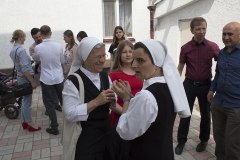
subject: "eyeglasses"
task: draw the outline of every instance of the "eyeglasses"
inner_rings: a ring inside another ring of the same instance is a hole
[[[107,56],[108,58],[108,55],[106,54],[97,56],[88,55],[94,58],[99,60],[103,57],[105,60]]]

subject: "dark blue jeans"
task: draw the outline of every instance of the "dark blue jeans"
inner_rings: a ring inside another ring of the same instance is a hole
[[[195,99],[198,98],[201,116],[200,131],[199,139],[204,142],[206,142],[209,140],[210,134],[211,115],[210,114],[210,104],[207,100],[207,95],[209,91],[210,85],[210,84],[201,85],[199,86],[195,86],[194,84],[190,83],[185,79],[184,83],[183,83],[186,94],[191,112],[192,112],[194,104]],[[178,143],[186,143],[187,139],[188,131],[189,133],[189,128],[191,117],[187,117],[189,118],[181,118],[178,131]]]
[[[55,100],[53,95],[56,93],[57,93],[57,95],[61,105],[62,105],[62,98],[63,82],[58,84],[52,85],[47,85],[41,82],[42,84],[43,100],[44,103],[47,111],[49,113],[49,117],[51,122],[51,127],[54,131],[57,130],[58,130],[58,126],[56,113],[55,108],[55,104],[54,100]]]
[[[56,92],[53,94],[54,98],[55,107],[57,107],[59,104],[59,100]],[[41,72],[38,72],[39,79],[40,81]],[[42,83],[40,82],[41,90],[42,88]],[[42,93],[42,100],[43,98],[43,91]],[[44,106],[46,106],[45,103]]]

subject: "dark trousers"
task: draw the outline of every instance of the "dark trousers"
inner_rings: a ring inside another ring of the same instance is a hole
[[[210,109],[210,104],[207,100],[207,95],[209,91],[210,85],[211,84],[199,85],[201,86],[196,86],[188,81],[188,79],[185,79],[184,83],[183,83],[186,94],[191,112],[192,112],[194,104],[194,102],[197,96],[199,103],[201,116],[200,131],[199,139],[204,142],[206,142],[209,140],[210,134],[210,126],[211,122]],[[181,118],[178,131],[178,143],[186,143],[187,139],[188,131],[189,133],[189,128],[191,117],[187,117],[189,118]]]
[[[240,160],[240,108],[225,108],[219,105],[214,101],[213,101],[211,105],[212,118],[213,122],[213,131],[214,139],[216,143],[215,152],[215,154],[218,160]]]
[[[58,126],[56,113],[55,108],[54,96],[53,96],[55,93],[56,92],[61,105],[62,105],[62,98],[63,82],[58,84],[52,85],[47,85],[41,82],[42,84],[43,99],[43,103],[45,104],[46,109],[49,114],[49,116],[51,123],[51,128],[54,130],[58,130]]]

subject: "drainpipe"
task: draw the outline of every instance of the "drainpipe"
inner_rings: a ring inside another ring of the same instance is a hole
[[[154,12],[156,8],[156,6],[152,5],[147,7],[150,11],[150,38],[153,39],[154,39]]]

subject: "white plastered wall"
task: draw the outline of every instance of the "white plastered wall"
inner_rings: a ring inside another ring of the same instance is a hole
[[[43,25],[49,25],[52,30],[52,39],[56,42],[60,43],[65,49],[65,43],[63,39],[63,32],[68,29],[72,30],[75,37],[78,32],[84,30],[90,36],[98,37],[97,38],[102,41],[103,39],[103,23],[102,0],[93,0],[89,1],[85,0],[26,0],[22,1],[16,0],[2,0],[0,7],[0,69],[12,68],[13,64],[9,56],[9,53],[13,45],[9,42],[12,36],[13,31],[17,29],[21,29],[26,32],[27,35],[25,43],[23,46],[29,54],[29,47],[34,42],[30,34],[31,29],[35,27],[39,28]],[[137,41],[145,39],[150,37],[150,14],[148,8],[147,10],[148,1],[144,0],[133,0],[133,37]],[[106,43],[106,50],[107,52],[111,43]]]
[[[0,69],[8,68],[12,68],[13,64],[9,56],[9,53],[13,45],[9,42],[12,36],[13,31],[17,29],[21,29],[26,32],[27,35],[25,43],[23,46],[29,54],[29,47],[33,42],[30,32],[32,28],[37,27],[39,28],[43,25],[49,25],[52,30],[52,39],[56,42],[60,43],[65,49],[65,43],[63,39],[63,32],[68,29],[72,30],[75,37],[78,32],[82,30],[86,31],[89,36],[95,36],[101,40],[103,39],[102,30],[102,1],[98,0],[93,0],[89,1],[83,0],[68,0],[70,1],[62,0],[26,0],[22,1],[16,0],[2,0],[0,7],[0,54],[1,55],[0,62]]]
[[[159,40],[166,44],[168,48],[169,52],[176,64],[178,64],[181,45],[180,44],[180,35],[179,22],[180,20],[189,19],[200,16],[205,18],[207,22],[207,28],[206,39],[214,42],[218,44],[221,50],[224,46],[221,39],[222,33],[222,29],[228,22],[235,21],[240,22],[240,0],[199,0],[191,3],[187,5],[168,14],[166,14],[159,18],[155,19],[155,39]],[[174,6],[174,3],[177,3],[177,1],[171,0],[164,0],[173,2],[167,4]],[[161,9],[161,7],[157,6],[157,9]],[[161,16],[161,14],[157,14],[156,16]],[[172,8],[169,5],[168,8]],[[161,5],[161,1],[160,3],[158,5]],[[155,13],[160,13],[156,11]]]

